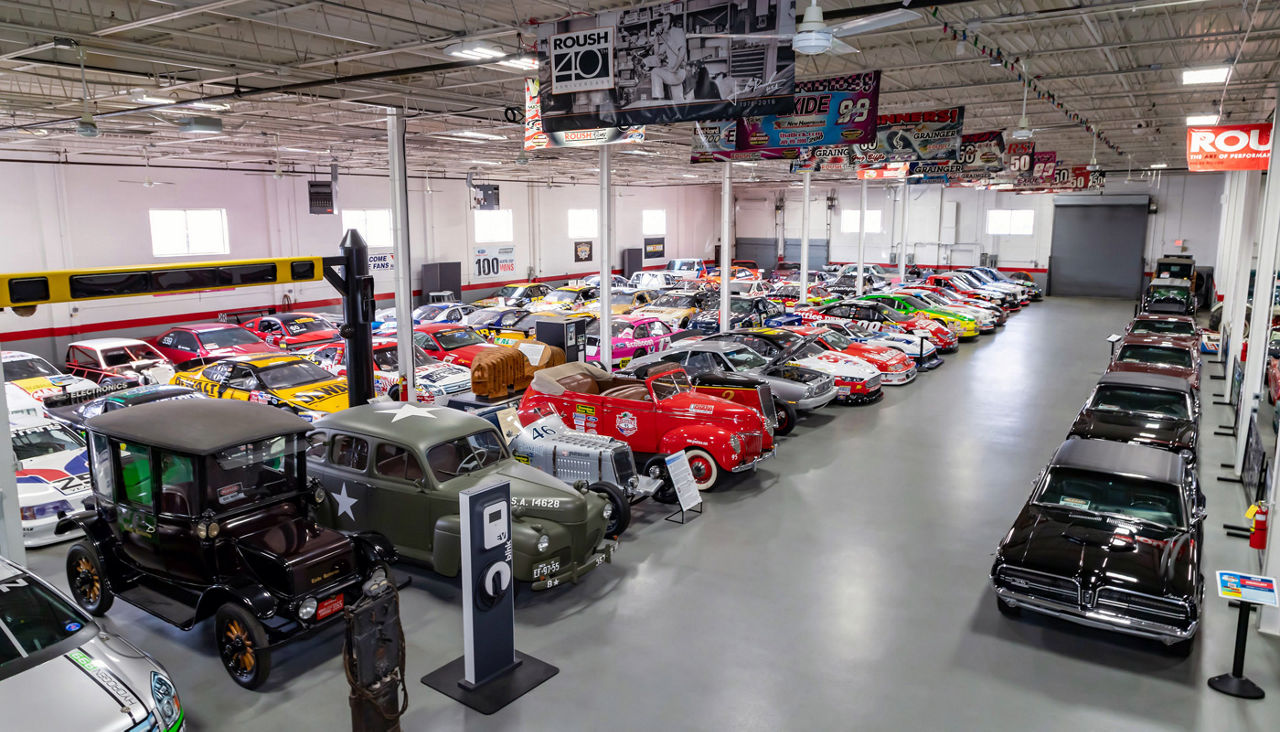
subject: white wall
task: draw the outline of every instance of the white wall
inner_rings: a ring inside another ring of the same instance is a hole
[[[150,188],[120,180],[141,180],[145,173],[140,168],[0,162],[0,218],[6,231],[0,253],[0,271],[11,273],[90,267],[282,256],[334,255],[343,234],[341,216],[308,214],[306,177],[275,178],[228,171],[193,169],[151,169],[152,179],[174,183]],[[516,275],[479,280],[472,276],[473,225],[465,181],[431,179],[414,178],[409,181],[410,239],[415,290],[420,264],[431,261],[462,261],[464,296],[474,299],[505,281],[533,278],[558,279],[599,271],[599,239],[595,240],[592,262],[574,263],[572,241],[566,233],[568,208],[597,208],[600,195],[596,186],[553,187],[522,183],[500,183],[500,205],[513,211]],[[212,320],[222,311],[279,304],[285,296],[307,306],[336,310],[336,292],[324,282],[293,286],[264,287],[186,295],[136,297],[43,307],[32,317],[21,318],[8,311],[0,313],[0,341],[8,348],[34,351],[59,361],[67,343],[78,338],[105,335],[151,336],[173,322]],[[667,188],[617,187],[615,202],[615,250],[642,246],[641,217],[645,208],[667,211],[666,257],[709,257],[719,239],[719,191],[717,186],[675,186]],[[149,210],[153,208],[223,208],[227,212],[230,253],[224,257],[154,257],[151,250]],[[338,209],[389,208],[390,183],[381,176],[343,176],[336,195]],[[391,272],[374,273],[379,295],[393,291]],[[663,266],[664,258],[645,260],[645,266]],[[613,268],[621,268],[621,255],[614,255]]]

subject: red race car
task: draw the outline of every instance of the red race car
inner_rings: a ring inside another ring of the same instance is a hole
[[[243,328],[258,336],[268,344],[288,350],[310,346],[338,339],[340,335],[336,326],[324,316],[316,313],[302,312],[289,312],[258,317],[242,324]]]
[[[537,420],[549,408],[575,429],[616,438],[628,444],[639,457],[647,458],[646,473],[662,462],[661,456],[684,450],[687,456],[698,490],[710,490],[720,478],[722,471],[737,472],[748,470],[773,455],[773,437],[767,420],[759,410],[696,392],[686,372],[677,366],[652,371],[644,381],[608,374],[599,368],[576,362],[537,371],[517,410],[525,426]]]
[[[862,326],[871,330],[911,334],[925,337],[942,353],[953,353],[958,347],[959,337],[942,324],[920,315],[905,315],[880,302],[854,300],[824,306],[795,308],[794,314],[801,316],[803,324],[808,325],[831,319],[845,319],[859,322]]]
[[[470,326],[456,323],[427,323],[414,326],[413,342],[428,354],[445,362],[470,367],[479,351],[488,348],[500,348],[507,347],[489,343]],[[383,336],[394,339],[395,333],[379,332]]]
[[[815,343],[828,350],[844,353],[867,362],[880,372],[882,385],[904,385],[916,379],[917,371],[913,359],[898,350],[875,345],[857,342],[840,333],[824,327],[793,326],[785,329],[803,336],[816,336]]]
[[[268,344],[254,334],[237,325],[226,323],[204,323],[198,324],[175,326],[159,336],[147,339],[163,355],[181,368],[187,361],[206,360],[210,362],[231,356],[273,354],[283,352],[278,348]]]

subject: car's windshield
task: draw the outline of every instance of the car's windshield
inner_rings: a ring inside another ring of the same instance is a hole
[[[1042,486],[1034,498],[1036,503],[1121,517],[1128,517],[1169,526],[1183,526],[1183,510],[1179,488],[1174,485],[1129,476],[1071,468],[1057,467],[1050,470]]]
[[[527,288],[523,286],[517,286],[509,285],[501,288],[495,293],[496,297],[508,298],[515,297],[523,297]]]
[[[1090,408],[1100,411],[1114,412],[1139,413],[1156,418],[1187,419],[1190,413],[1189,400],[1185,394],[1174,391],[1114,385],[1098,385]]]
[[[1183,335],[1191,336],[1196,335],[1196,327],[1194,323],[1185,321],[1173,320],[1139,319],[1134,322],[1131,332],[1138,334]]]
[[[333,330],[333,325],[326,320],[317,316],[304,315],[286,319],[282,319],[282,323],[286,331],[291,335],[297,335],[309,332],[324,330]]]
[[[41,377],[58,376],[60,373],[46,361],[38,357],[31,357],[5,361],[3,365],[4,377],[6,381],[13,381]]]
[[[313,362],[297,359],[266,367],[258,371],[257,375],[264,386],[269,389],[285,389],[334,379],[333,375]]]
[[[480,431],[436,445],[427,450],[426,455],[427,461],[437,481],[443,483],[456,477],[476,471],[493,464],[507,457],[503,441],[497,432],[491,429],[485,429]]]
[[[459,328],[451,330],[441,331],[434,334],[442,349],[448,351],[467,346],[485,344],[486,342],[480,335],[473,331]]]
[[[297,488],[296,471],[298,452],[304,444],[295,435],[268,438],[223,450],[207,458],[206,506],[216,511],[231,510],[289,493]],[[190,457],[165,453],[162,459],[162,475],[174,475],[173,479],[165,477],[162,482],[177,486],[191,481]]]
[[[746,314],[752,312],[753,301],[749,299],[739,298],[730,298],[730,311],[734,314]]]
[[[101,361],[104,366],[116,366],[127,365],[133,362],[149,360],[164,360],[163,356],[144,344],[138,344],[127,347],[121,347],[101,350]]]
[[[636,298],[636,293],[630,292],[613,292],[610,299],[612,304],[617,305],[629,305],[633,303]]]
[[[721,355],[732,365],[735,370],[746,370],[764,367],[768,365],[769,361],[751,349],[746,347],[725,352]]]
[[[918,310],[929,309],[931,305],[914,296],[903,293],[897,293],[895,296],[902,302],[911,307]]]
[[[1192,364],[1192,355],[1187,349],[1142,345],[1125,345],[1120,350],[1117,357],[1117,361],[1127,363],[1145,363],[1176,366],[1189,368]]]
[[[682,370],[674,370],[649,381],[655,401],[661,401],[672,397],[678,394],[692,391],[692,385],[687,374]]]
[[[395,345],[376,348],[373,353],[374,362],[378,370],[385,371],[397,371],[399,367],[398,362],[398,349]],[[429,360],[425,353],[417,347],[413,346],[415,368],[429,365]]]
[[[828,330],[820,336],[826,344],[835,350],[841,351],[853,345],[853,341],[843,334],[834,330]]]
[[[728,286],[729,292],[732,294],[745,294],[750,293],[757,288],[755,282],[733,282],[731,281]]]
[[[230,326],[222,329],[198,332],[198,337],[205,348],[210,350],[257,344],[262,342],[256,335],[240,327]]]
[[[666,308],[691,308],[696,307],[697,303],[696,296],[690,295],[680,295],[668,294],[660,297],[652,302],[652,306]]]
[[[571,303],[577,300],[580,294],[578,291],[554,290],[545,297],[542,302],[554,304],[559,303]]]
[[[794,298],[798,296],[799,290],[797,286],[783,286],[777,288],[774,294],[780,297],[787,298]]]
[[[448,308],[448,305],[437,304],[421,306],[413,311],[412,317],[416,320],[431,320],[439,316],[442,312]]]
[[[885,317],[885,319],[891,322],[908,322],[913,319],[901,313],[886,305],[875,309]]]
[[[90,624],[89,619],[73,606],[42,585],[21,574],[0,579],[0,678],[7,676],[10,669],[5,668],[8,664],[26,658],[43,656],[41,652],[73,636]]]
[[[631,323],[623,321],[611,320],[611,328],[612,338],[616,339],[621,337],[623,333],[632,327]],[[599,337],[600,333],[600,321],[595,318],[591,318],[586,327],[586,335],[593,336]]]
[[[688,271],[697,269],[698,267],[697,263],[693,260],[673,260],[668,263],[667,268],[668,270],[681,271]]]
[[[1152,286],[1148,288],[1148,295],[1158,299],[1182,299],[1188,297],[1188,292],[1187,288],[1167,286]]]
[[[12,436],[12,445],[16,459],[20,461],[61,452],[84,449],[84,444],[74,432],[59,424],[51,423],[28,429],[15,431]]]

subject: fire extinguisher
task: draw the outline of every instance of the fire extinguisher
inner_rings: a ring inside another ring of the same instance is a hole
[[[1263,501],[1250,508],[1256,508],[1252,517],[1253,522],[1249,539],[1249,544],[1251,548],[1261,550],[1266,548],[1268,528],[1267,526],[1268,514],[1268,508]]]
[[[399,386],[398,391],[399,401],[409,401],[407,378],[405,374],[399,374],[398,381]]]

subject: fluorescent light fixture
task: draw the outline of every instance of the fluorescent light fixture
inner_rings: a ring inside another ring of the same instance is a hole
[[[689,174],[687,173],[682,175],[683,178],[696,178],[699,177],[695,174]]]
[[[205,116],[197,116],[189,118],[183,118],[179,120],[179,130],[184,133],[203,134],[221,134],[223,130],[222,121],[217,118]]]
[[[1215,125],[1219,120],[1219,114],[1206,114],[1204,115],[1190,115],[1186,117],[1186,126],[1209,125]]]
[[[1182,83],[1185,85],[1208,84],[1224,83],[1229,78],[1231,69],[1227,66],[1215,67],[1192,69],[1185,69],[1182,73]]]
[[[498,65],[521,71],[528,71],[537,70],[538,66],[538,62],[536,58],[528,57],[499,61]]]
[[[1164,169],[1168,167],[1167,163],[1162,162],[1160,163],[1154,163],[1149,166],[1150,169]]]
[[[195,101],[184,105],[196,109],[210,111],[225,111],[230,109],[230,104],[216,103],[199,101]]]
[[[475,131],[473,130],[460,130],[443,133],[452,136],[481,140],[494,141],[499,141],[508,139],[503,135]]]
[[[658,156],[660,153],[653,151],[636,148],[637,149],[626,149],[619,151],[625,154],[648,156]]]
[[[1033,134],[1032,130],[1025,127],[1020,127],[1012,131],[1010,137],[1014,140],[1024,141],[1033,139]]]
[[[301,153],[322,154],[329,151],[321,150],[317,150],[299,147],[284,146],[280,149],[287,151]]]
[[[471,41],[453,44],[445,48],[445,53],[451,56],[467,60],[482,60],[506,57],[506,52],[490,44],[479,41]]]
[[[131,100],[137,103],[146,104],[167,104],[176,101],[171,98],[160,96],[158,92],[154,92],[143,89],[134,89],[131,93]]]
[[[747,161],[738,161],[731,164],[744,167],[756,167],[758,163]]]
[[[502,163],[494,161],[482,160],[469,160],[468,162],[472,164],[478,165],[489,166],[500,166]]]

